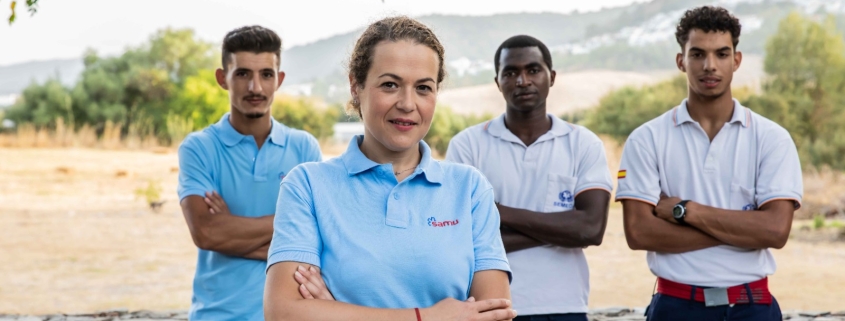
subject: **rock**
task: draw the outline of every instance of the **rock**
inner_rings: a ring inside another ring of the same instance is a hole
[[[612,307],[608,308],[604,308],[591,310],[588,314],[592,315],[596,314],[601,315],[608,317],[613,317],[620,316],[632,313],[633,311],[627,308],[621,307]]]
[[[813,318],[822,316],[826,316],[830,315],[830,312],[826,311],[805,311],[799,313],[799,316],[806,317],[813,317]]]

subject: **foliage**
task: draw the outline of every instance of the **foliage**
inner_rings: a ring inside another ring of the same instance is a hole
[[[320,140],[330,138],[334,134],[333,127],[339,118],[340,114],[337,108],[330,108],[314,98],[294,97],[280,95],[275,97],[272,107],[272,115],[275,119],[289,127],[300,129],[310,133]]]
[[[483,115],[479,116],[473,115],[461,115],[454,113],[450,107],[446,106],[437,106],[435,112],[430,129],[424,139],[429,146],[435,151],[441,155],[445,155],[449,143],[452,138],[461,131],[468,127],[482,122],[491,119],[492,115]]]
[[[775,35],[767,41],[764,65],[768,77],[759,95],[754,95],[747,89],[733,89],[733,96],[746,106],[786,128],[792,136],[804,166],[829,166],[834,169],[845,169],[845,159],[840,156],[845,154],[845,132],[837,127],[845,123],[845,41],[836,29],[835,22],[831,17],[821,23],[794,13],[782,20]],[[589,112],[583,124],[596,132],[609,135],[622,142],[634,129],[680,103],[687,95],[686,77],[679,76],[671,80],[639,89],[628,87],[610,93],[601,100],[598,107]]]
[[[191,120],[194,128],[198,129],[206,127],[217,122],[224,114],[230,110],[230,103],[228,93],[219,86],[216,80],[214,70],[200,70],[196,75],[187,77],[176,95],[170,108],[171,112]]]
[[[152,180],[148,180],[147,186],[144,188],[139,187],[135,191],[136,198],[143,198],[153,211],[159,211],[163,202],[161,198],[162,187],[160,182]]]
[[[36,13],[38,8],[37,4],[38,0],[26,0],[26,4],[28,12],[32,15]],[[10,4],[11,13],[8,19],[10,25],[12,25],[16,19],[16,9],[17,1],[13,0]]]

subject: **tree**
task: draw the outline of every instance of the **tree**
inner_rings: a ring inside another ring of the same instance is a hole
[[[829,165],[837,169],[845,169],[845,161],[841,157],[845,152],[845,138],[838,127],[845,123],[845,44],[842,35],[838,33],[834,19],[830,16],[821,23],[796,13],[792,13],[779,23],[778,32],[767,42],[764,68],[769,77],[764,86],[764,95],[751,99],[747,102],[748,106],[765,116],[779,123],[789,131],[797,145],[803,164],[815,166]]]
[[[299,97],[294,97],[282,95],[277,95],[274,100],[272,107],[272,116],[284,125],[306,131],[313,135],[320,140],[326,139],[334,136],[333,127],[339,116],[337,109],[326,106],[324,102],[313,98]]]
[[[28,12],[32,15],[36,13],[38,8],[37,4],[38,0],[26,0],[25,4],[26,4]],[[16,19],[16,6],[18,1],[13,0],[10,4],[11,13],[8,19],[10,26]]]

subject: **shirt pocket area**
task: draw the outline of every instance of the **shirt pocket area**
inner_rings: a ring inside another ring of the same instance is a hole
[[[558,174],[548,174],[548,179],[546,193],[543,210],[545,212],[557,212],[570,210],[574,208],[575,188],[577,182],[577,178]]]
[[[757,202],[756,202],[754,189],[744,187],[737,183],[731,183],[730,208],[732,210],[738,210],[749,211],[757,209]]]

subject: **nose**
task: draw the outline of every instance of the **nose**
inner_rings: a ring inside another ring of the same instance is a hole
[[[403,112],[411,112],[416,109],[416,104],[414,98],[415,97],[414,92],[413,86],[408,88],[400,91],[399,97],[397,102],[395,106],[399,110]]]
[[[527,76],[524,72],[520,72],[517,77],[516,80],[516,85],[520,87],[525,87],[530,85],[530,83],[527,78]]]
[[[249,83],[249,87],[248,88],[251,93],[261,93],[263,88],[262,89],[260,75],[261,74],[255,73]]]
[[[716,67],[716,57],[712,54],[708,54],[704,62],[704,66],[703,66],[705,71],[715,71]]]

